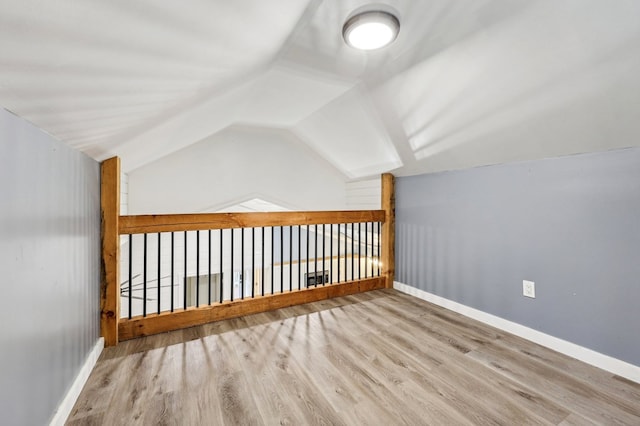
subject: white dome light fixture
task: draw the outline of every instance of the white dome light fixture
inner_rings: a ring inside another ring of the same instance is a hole
[[[354,48],[362,50],[374,50],[386,46],[395,40],[399,32],[400,26],[399,20],[395,16],[390,13],[382,11],[366,11],[354,15],[346,21],[343,27],[343,38],[348,45]]]

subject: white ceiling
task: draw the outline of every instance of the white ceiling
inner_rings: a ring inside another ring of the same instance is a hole
[[[236,1],[204,0],[71,1],[0,0],[0,105],[25,118],[61,140],[99,160],[119,154],[125,171],[131,171],[226,130],[229,126],[286,130],[351,180],[390,171],[405,175],[640,145],[640,0],[386,0],[383,7],[395,10],[401,22],[400,36],[390,47],[362,53],[346,46],[341,39],[341,26],[350,13],[368,2],[351,0],[240,0]]]

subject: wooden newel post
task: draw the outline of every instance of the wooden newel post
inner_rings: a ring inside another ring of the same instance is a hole
[[[382,272],[386,280],[386,288],[393,288],[395,269],[395,178],[391,173],[386,173],[381,175],[381,206],[385,213],[385,221],[382,226],[382,251],[381,256],[382,268]]]
[[[101,274],[101,298],[100,302],[101,312],[100,329],[105,341],[105,346],[113,346],[118,344],[118,322],[120,313],[119,306],[120,302],[119,287],[119,273],[120,261],[119,242],[120,188],[120,160],[117,156],[101,162],[101,231],[102,251]]]

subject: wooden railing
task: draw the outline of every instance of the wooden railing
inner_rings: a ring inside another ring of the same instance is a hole
[[[394,267],[393,251],[394,237],[394,222],[393,175],[382,175],[382,210],[252,213],[232,213],[119,216],[119,158],[112,158],[102,163],[102,215],[103,261],[101,304],[101,331],[107,346],[116,345],[119,341],[314,301],[392,286]]]

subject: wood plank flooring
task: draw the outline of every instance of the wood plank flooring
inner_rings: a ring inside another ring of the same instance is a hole
[[[640,385],[392,289],[375,291],[263,313],[125,342],[114,348],[105,349],[69,417],[67,425],[331,425],[570,425],[615,424],[640,425]]]

